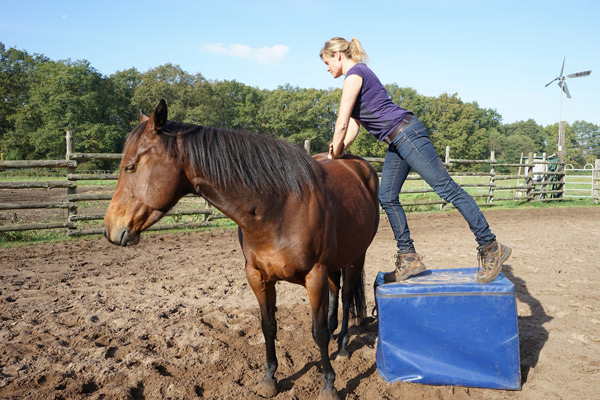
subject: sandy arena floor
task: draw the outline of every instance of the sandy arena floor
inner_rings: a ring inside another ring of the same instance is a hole
[[[118,248],[99,238],[0,250],[0,399],[258,399],[254,387],[263,374],[264,348],[256,299],[247,284],[235,229],[187,234],[144,234],[138,247]],[[513,254],[503,269],[517,290],[523,387],[517,392],[457,387],[441,387],[407,383],[386,383],[377,372],[375,360],[378,321],[371,319],[365,328],[352,327],[350,340],[351,358],[332,362],[337,374],[336,387],[344,399],[597,399],[600,385],[600,206],[580,208],[549,208],[533,210],[490,210],[484,212],[500,240],[513,247]],[[322,387],[317,346],[312,342],[309,310],[304,289],[284,282],[278,285],[278,399],[315,399]],[[475,243],[462,217],[456,212],[409,214],[409,222],[418,249],[430,269],[477,267]],[[387,221],[382,219],[380,230],[368,252],[366,266],[368,310],[374,306],[372,284],[378,270],[389,270],[393,262],[394,242]],[[337,348],[332,341],[331,354]]]

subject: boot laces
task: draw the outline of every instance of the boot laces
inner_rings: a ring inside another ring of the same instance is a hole
[[[478,251],[478,271],[484,270],[485,271],[491,269],[493,258],[490,251],[487,251],[482,249]]]

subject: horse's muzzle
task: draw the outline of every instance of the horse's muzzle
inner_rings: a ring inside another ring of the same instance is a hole
[[[106,226],[103,226],[102,230],[104,235],[109,242],[113,244],[125,247],[126,246],[135,245],[139,243],[140,239],[140,235],[134,232],[131,232],[125,228],[120,228],[112,238]]]

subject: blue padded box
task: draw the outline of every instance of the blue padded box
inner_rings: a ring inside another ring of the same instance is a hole
[[[376,360],[379,373],[388,382],[403,381],[434,385],[451,385],[497,389],[520,390],[521,384],[518,327],[514,285],[502,274],[492,282],[484,284],[475,281],[476,268],[458,269],[430,270],[401,282],[385,284],[383,280],[384,273],[380,272],[375,283],[375,298],[377,307],[379,327]]]

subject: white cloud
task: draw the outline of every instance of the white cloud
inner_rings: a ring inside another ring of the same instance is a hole
[[[233,44],[226,46],[222,43],[215,43],[202,46],[202,51],[209,52],[219,53],[241,58],[252,59],[263,65],[278,64],[286,55],[289,49],[287,45],[278,44],[271,47],[266,47],[254,49],[249,46],[240,44]]]

